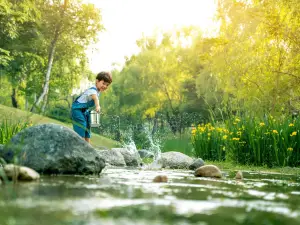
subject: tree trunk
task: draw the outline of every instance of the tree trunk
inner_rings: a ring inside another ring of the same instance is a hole
[[[44,100],[43,105],[41,109],[41,112],[44,113],[48,102],[48,93],[46,93]]]
[[[18,108],[18,102],[16,98],[16,88],[13,88],[12,91],[11,99],[12,101],[12,106],[16,108]]]
[[[49,90],[50,77],[51,73],[52,66],[55,53],[56,44],[61,33],[62,21],[63,21],[64,13],[67,7],[68,1],[69,0],[65,0],[64,3],[64,9],[62,9],[61,14],[60,22],[56,25],[55,30],[54,37],[50,44],[47,69],[45,76],[45,79],[43,87],[43,90],[41,94],[33,105],[30,111],[32,112],[37,108],[47,95]],[[43,113],[43,109],[46,107],[42,107],[41,110]]]
[[[25,109],[27,112],[28,106],[28,96],[25,96]]]
[[[59,35],[60,26],[59,25],[56,27],[54,39],[52,41],[50,46],[48,60],[48,64],[43,87],[43,90],[41,94],[33,105],[30,111],[33,112],[35,108],[39,107],[40,104],[47,94],[49,90],[49,86],[51,71],[52,68],[55,51],[56,44],[58,39]]]

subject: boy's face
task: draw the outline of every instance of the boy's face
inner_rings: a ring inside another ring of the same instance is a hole
[[[100,80],[100,81],[96,79],[96,87],[98,90],[98,91],[102,92],[106,90],[110,84],[110,83],[103,81],[105,80]]]

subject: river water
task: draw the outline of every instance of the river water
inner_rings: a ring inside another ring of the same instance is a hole
[[[128,224],[198,224],[207,225],[262,224],[266,225],[277,224],[300,225],[300,176],[291,175],[248,172],[244,172],[244,178],[241,182],[234,179],[235,171],[222,171],[226,174],[223,179],[202,178],[194,177],[193,172],[184,170],[157,170],[113,168],[105,168],[100,176],[42,176],[38,182],[22,182],[15,184],[0,185],[0,225],[88,225],[113,224],[117,225]],[[158,175],[165,175],[169,178],[167,183],[152,183],[153,178]]]

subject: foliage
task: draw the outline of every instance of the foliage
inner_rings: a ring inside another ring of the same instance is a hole
[[[195,155],[204,159],[222,161],[226,160],[241,164],[248,165],[264,166],[265,165],[269,167],[280,166],[299,166],[300,162],[300,144],[299,133],[300,123],[299,119],[293,119],[286,117],[276,120],[271,116],[267,116],[263,119],[251,117],[236,118],[228,120],[221,126],[217,124],[214,126],[211,124],[199,125],[192,130],[192,142],[194,147]]]
[[[72,0],[66,1],[63,6],[62,1],[26,0],[18,1],[6,0],[0,2],[0,71],[1,77],[5,77],[12,86],[5,91],[11,93],[12,107],[29,109],[34,105],[45,87],[46,71],[49,71],[49,87],[43,102],[43,107],[61,100],[70,97],[73,89],[78,86],[82,77],[89,77],[91,73],[88,68],[88,62],[85,51],[89,44],[94,43],[98,34],[103,28],[101,22],[101,16],[100,12],[94,5]],[[49,69],[49,54],[53,49],[53,63]]]
[[[4,119],[6,120],[2,120],[0,124],[0,144],[5,144],[16,134],[22,130],[30,126],[32,126],[32,123],[30,122],[18,121],[19,122],[8,120],[10,119]]]

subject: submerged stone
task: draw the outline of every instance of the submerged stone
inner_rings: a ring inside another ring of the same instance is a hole
[[[219,168],[213,165],[206,165],[204,166],[203,166],[197,169],[194,174],[197,177],[210,177],[221,178],[222,176],[222,174]]]
[[[153,182],[168,182],[168,177],[165,175],[160,175],[156,176],[153,180]]]
[[[36,180],[40,178],[40,175],[34,170],[30,168],[21,166],[17,166],[12,164],[8,164],[4,167],[4,171],[8,179],[13,180],[29,181]]]
[[[235,179],[243,179],[243,175],[242,171],[238,171],[236,174]]]

